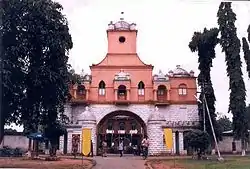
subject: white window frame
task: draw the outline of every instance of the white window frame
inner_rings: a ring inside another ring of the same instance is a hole
[[[105,88],[99,88],[99,90],[98,91],[100,96],[104,96],[105,94]]]
[[[165,90],[159,89],[157,91],[157,95],[160,96],[164,96],[165,92]]]
[[[182,87],[180,88],[179,89],[179,95],[187,95],[187,88]]]
[[[140,96],[144,96],[145,94],[145,90],[143,89],[138,89],[138,95]]]

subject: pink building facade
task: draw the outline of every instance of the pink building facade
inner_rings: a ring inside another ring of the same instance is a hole
[[[81,134],[82,128],[91,128],[94,154],[98,156],[101,141],[106,140],[108,143],[109,153],[116,153],[117,142],[122,137],[125,142],[125,152],[130,153],[131,146],[138,145],[145,134],[148,136],[150,141],[149,154],[153,155],[169,153],[186,154],[185,144],[183,138],[185,132],[197,126],[199,121],[197,101],[195,97],[197,91],[196,78],[193,71],[189,72],[177,65],[176,69],[165,74],[161,71],[154,76],[152,72],[154,67],[149,64],[145,64],[138,56],[136,47],[138,30],[136,28],[136,24],[125,22],[122,17],[117,23],[110,22],[107,29],[108,49],[107,53],[103,60],[96,64],[90,65],[91,75],[86,74],[82,75],[81,84],[75,84],[70,87],[72,98],[70,102],[65,106],[65,112],[71,122],[67,129],[67,135],[60,137],[60,150],[66,153],[72,153],[73,148],[72,144],[77,142],[78,150],[81,153]],[[174,145],[172,149],[168,150],[165,146],[163,128],[173,128],[173,141]]]

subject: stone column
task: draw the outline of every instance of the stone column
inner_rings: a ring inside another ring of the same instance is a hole
[[[90,123],[89,122],[87,123],[88,122],[83,122],[83,123],[82,127],[85,128],[90,128],[91,130],[91,138],[93,145],[93,154],[96,155],[97,154],[97,150],[96,152],[97,148],[97,142],[96,127],[96,123],[92,123],[94,122]]]
[[[185,154],[184,149],[184,142],[183,133],[181,130],[179,133],[179,143],[180,155],[184,155]]]
[[[172,135],[173,133],[173,145],[172,152],[170,153],[175,154],[176,152],[176,143],[175,134],[176,136],[174,129]]]
[[[117,89],[115,89],[115,100],[116,102],[118,98],[117,97]]]
[[[63,153],[64,149],[64,135],[62,136],[60,136],[59,141],[59,149],[60,153]]]
[[[167,90],[167,99],[169,102],[170,98],[170,90],[171,89]]]
[[[157,99],[157,90],[154,90],[153,93],[154,101],[158,100]]]
[[[162,124],[160,123],[149,122],[147,128],[148,137],[149,141],[149,155],[156,155],[161,153],[163,145],[163,133]]]
[[[92,133],[91,132],[91,137],[93,145],[93,154],[96,155],[97,153],[96,149],[97,150],[96,146],[97,144],[96,127],[96,118],[94,114],[91,111],[90,112],[88,107],[86,107],[85,111],[82,113],[78,121],[79,122],[82,124],[82,128],[90,128]]]
[[[127,99],[125,100],[130,100],[130,89],[127,89]]]
[[[149,155],[160,155],[163,151],[164,153],[163,146],[164,148],[163,137],[163,130],[162,126],[165,121],[165,119],[163,115],[159,112],[158,113],[158,108],[156,107],[155,111],[150,114],[148,121],[147,130],[149,142]]]
[[[68,129],[67,132],[68,136],[67,145],[67,153],[70,154],[72,153],[72,138],[73,130],[72,129]]]

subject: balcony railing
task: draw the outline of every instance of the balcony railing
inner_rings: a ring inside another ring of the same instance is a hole
[[[127,96],[125,95],[118,95],[118,100],[127,100]]]
[[[73,102],[71,103],[77,103],[82,104],[82,103],[86,104],[87,103],[86,94],[84,94],[76,93],[76,97],[75,98],[73,97],[71,101]]]
[[[77,100],[86,100],[86,95],[84,94],[77,94],[76,97]]]
[[[117,97],[117,101],[116,99],[115,102],[117,104],[129,104],[129,100],[127,100],[127,96],[125,95],[118,95]]]
[[[157,100],[155,102],[156,105],[168,105],[169,104],[169,100],[167,99],[167,95],[157,95]]]

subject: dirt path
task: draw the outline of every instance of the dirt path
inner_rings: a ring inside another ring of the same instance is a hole
[[[92,169],[145,169],[145,161],[144,159],[143,161],[141,157],[130,157],[132,156],[118,157],[113,156],[109,157],[95,157],[94,160],[96,160],[96,166]]]

